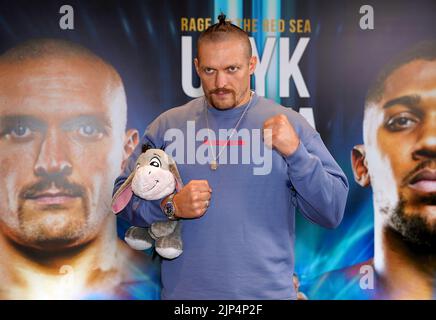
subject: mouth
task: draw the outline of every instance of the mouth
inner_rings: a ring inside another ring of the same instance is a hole
[[[145,191],[148,192],[152,190],[156,187],[159,182],[159,180],[155,180],[155,184],[149,189]]]
[[[216,90],[212,92],[212,94],[218,97],[223,97],[232,93],[231,91],[227,90]]]
[[[38,205],[46,206],[55,205],[63,205],[75,200],[80,197],[73,192],[59,189],[54,187],[52,187],[49,189],[41,192],[37,192],[33,194],[26,196],[24,199],[34,201]]]
[[[430,169],[423,169],[413,176],[411,180],[410,179],[409,187],[417,191],[424,193],[436,193],[436,170]]]

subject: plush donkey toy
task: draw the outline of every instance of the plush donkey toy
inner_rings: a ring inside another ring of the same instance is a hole
[[[112,202],[112,211],[117,214],[125,208],[134,194],[146,200],[154,200],[161,199],[174,192],[174,190],[179,191],[183,185],[176,165],[173,159],[163,151],[159,149],[151,149],[144,145],[141,155],[137,159],[135,168],[127,179],[114,195]],[[150,228],[144,228],[132,226],[125,232],[125,240],[133,249],[140,250],[144,250],[150,248],[155,240],[155,245],[157,253],[164,258],[173,259],[179,256],[183,250],[183,246],[181,236],[181,222],[176,220],[172,221],[165,221],[153,223]]]

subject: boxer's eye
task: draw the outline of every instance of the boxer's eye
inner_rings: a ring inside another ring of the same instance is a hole
[[[83,125],[78,128],[78,133],[82,136],[88,138],[93,138],[100,139],[103,135],[103,133],[97,128],[91,125]]]
[[[30,128],[28,126],[22,125],[17,125],[17,126],[12,129],[11,128],[10,134],[15,138],[24,138],[30,136],[31,132]]]
[[[235,66],[231,66],[227,68],[227,71],[230,73],[234,73],[238,71],[239,69],[239,67]]]
[[[40,120],[29,116],[20,116],[8,116],[0,117],[0,138],[6,137],[5,138],[15,142],[25,142],[29,141],[35,137],[37,133],[45,133],[47,129],[46,124]]]
[[[212,68],[210,68],[206,67],[205,69],[204,67],[204,72],[209,75],[213,74],[215,70]]]
[[[154,157],[150,160],[149,165],[159,168],[161,167],[161,162],[159,158],[158,157]]]
[[[401,131],[413,128],[419,122],[419,118],[415,115],[409,112],[402,112],[393,116],[388,119],[385,125],[387,129],[394,132],[399,131]]]

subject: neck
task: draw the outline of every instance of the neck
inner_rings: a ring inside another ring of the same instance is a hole
[[[117,269],[119,262],[116,256],[117,250],[116,219],[109,214],[96,238],[76,248],[62,250],[58,253],[38,252],[25,249],[19,247],[3,237],[0,238],[0,262],[8,261],[7,264],[0,264],[0,298],[13,299],[74,299],[101,289],[110,290],[110,284],[119,280],[119,273]]]
[[[244,97],[241,101],[236,107],[240,107],[247,104],[251,100],[253,92],[249,89],[247,93],[246,93]]]
[[[433,299],[435,294],[436,264],[436,254],[424,251],[407,242],[382,219],[383,213],[376,212],[375,225],[375,250],[374,263],[379,279],[379,284],[381,290],[388,298],[397,299]]]

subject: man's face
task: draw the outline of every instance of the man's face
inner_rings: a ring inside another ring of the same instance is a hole
[[[44,58],[12,64],[0,63],[0,230],[8,238],[21,245],[42,249],[52,249],[69,247],[84,243],[95,237],[109,211],[113,182],[119,172],[123,155],[123,125],[117,123],[126,111],[120,105],[124,104],[122,89],[110,90],[108,70],[81,57],[68,59]]]
[[[381,100],[365,110],[365,142],[370,179],[374,193],[375,203],[379,210],[386,215],[388,223],[396,230],[413,242],[423,242],[434,246],[436,237],[436,61],[415,60],[402,66],[391,74],[386,80],[384,93]]]
[[[200,78],[205,95],[210,104],[216,108],[224,110],[238,106],[247,102],[250,94],[250,76],[254,71],[257,59],[254,57],[248,58],[246,44],[239,38],[233,37],[228,39],[215,42],[206,40],[201,43],[199,50],[198,57],[195,61],[196,70]]]

